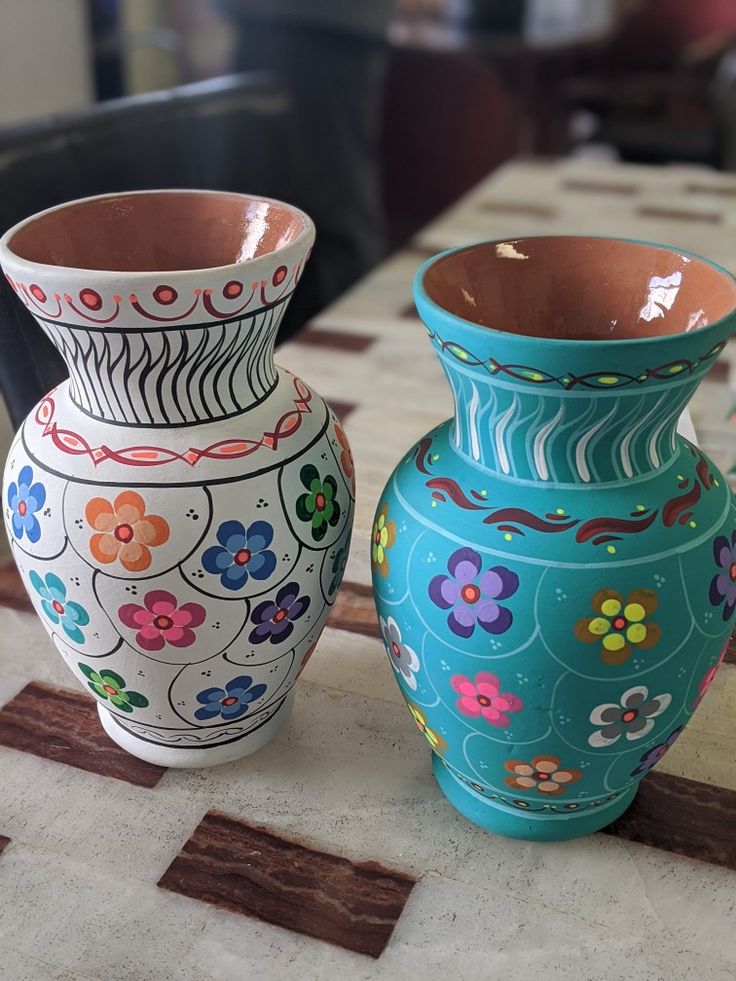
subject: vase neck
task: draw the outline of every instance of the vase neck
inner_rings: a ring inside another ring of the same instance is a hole
[[[630,480],[666,466],[676,453],[676,430],[679,417],[701,379],[690,377],[647,388],[641,387],[554,390],[548,385],[513,384],[475,371],[466,371],[454,361],[440,358],[452,389],[455,405],[453,437],[456,450],[479,467],[501,476],[548,484],[587,484]]]
[[[278,375],[273,361],[274,341],[285,304],[279,304],[247,317],[211,323],[136,329],[92,328],[46,321],[39,322],[65,360],[70,376],[70,397],[82,411],[103,421],[142,427],[188,425],[211,422],[246,410],[261,402],[275,387]]]

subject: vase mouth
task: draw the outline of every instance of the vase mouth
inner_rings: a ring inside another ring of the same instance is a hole
[[[413,289],[421,313],[444,315],[485,332],[495,332],[548,342],[584,342],[649,341],[700,332],[724,322],[736,312],[736,278],[729,271],[702,257],[680,249],[628,239],[579,236],[539,236],[481,242],[441,252],[424,263],[417,272]]]
[[[313,222],[303,211],[289,204],[262,196],[207,190],[163,189],[109,194],[74,200],[38,213],[11,227],[0,240],[0,258],[29,267],[94,271],[113,275],[207,271],[244,265],[302,244],[305,251],[314,235]]]

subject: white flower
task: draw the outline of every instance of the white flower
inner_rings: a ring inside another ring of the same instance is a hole
[[[415,673],[420,667],[418,658],[414,650],[402,641],[400,630],[395,620],[390,617],[385,621],[381,616],[380,625],[390,662],[397,674],[401,675],[410,689],[417,690],[417,684]]]
[[[650,698],[648,690],[645,686],[636,686],[629,689],[621,696],[619,704],[605,703],[597,706],[590,714],[590,722],[603,727],[590,735],[588,741],[591,746],[600,748],[612,745],[625,733],[627,740],[633,741],[644,737],[654,728],[653,719],[665,711],[671,703],[671,695],[667,693]]]

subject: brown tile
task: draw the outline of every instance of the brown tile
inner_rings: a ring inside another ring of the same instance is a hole
[[[605,833],[736,870],[736,792],[723,788],[665,773],[654,771],[642,780],[640,789],[630,808],[622,816],[606,829]]]
[[[327,622],[330,627],[372,637],[381,637],[371,587],[362,584],[344,581],[339,591],[334,605]]]
[[[0,854],[7,846],[11,840],[8,836],[0,835]]]
[[[355,404],[333,399],[329,399],[328,402],[329,406],[340,422],[344,424],[348,416],[355,410],[356,406]]]
[[[10,560],[0,564],[0,605],[23,611],[34,612],[33,606],[24,587],[14,561]]]
[[[424,246],[411,243],[399,250],[399,254],[415,257],[422,262],[434,256],[438,253],[445,250],[448,246]]]
[[[673,208],[653,206],[649,205],[642,205],[636,210],[636,214],[641,217],[654,218],[661,218],[669,220],[678,220],[690,222],[696,222],[719,223],[723,220],[720,212],[698,212]]]
[[[729,639],[726,652],[724,656],[724,663],[729,663],[736,664],[736,629]]]
[[[414,256],[418,259],[420,264],[429,259],[434,257],[440,253],[444,252],[453,247],[452,244],[431,243],[427,244],[408,244],[405,248],[401,250],[401,254]]]
[[[568,178],[561,183],[564,190],[574,191],[591,192],[624,195],[633,195],[638,193],[639,189],[637,185],[633,183],[577,178]]]
[[[714,186],[707,184],[701,184],[695,182],[684,185],[684,191],[688,193],[701,193],[715,195],[722,197],[736,197],[736,186]]]
[[[361,334],[333,329],[314,327],[308,327],[292,338],[291,342],[295,344],[359,353],[367,349],[376,339],[374,335]]]
[[[355,863],[345,858],[314,850],[298,842],[211,810],[205,816],[158,883],[160,887],[376,958],[380,956],[389,940],[414,884],[414,879],[373,862]]]
[[[726,360],[716,360],[707,373],[707,377],[709,381],[728,382],[730,366]]]
[[[552,218],[557,214],[556,210],[551,207],[531,202],[495,201],[485,201],[480,203],[479,210],[486,212],[503,214],[518,215],[541,218]]]
[[[84,770],[149,788],[155,787],[167,769],[148,763],[127,753],[110,740],[101,727],[94,700],[83,693],[55,688],[33,681],[0,710],[0,745],[66,764]]]

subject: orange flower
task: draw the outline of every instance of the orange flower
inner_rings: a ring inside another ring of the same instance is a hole
[[[98,562],[108,564],[118,559],[126,570],[139,573],[151,565],[150,548],[163,544],[168,540],[170,532],[169,525],[161,516],[145,514],[145,502],[137,492],[123,491],[112,503],[101,497],[91,499],[86,505],[85,516],[88,523],[97,532],[90,537],[89,546],[91,553]]]
[[[338,423],[335,423],[335,434],[338,442],[341,448],[340,463],[342,469],[347,479],[350,481],[352,494],[355,495],[355,482],[354,463],[350,447],[343,429]]]

